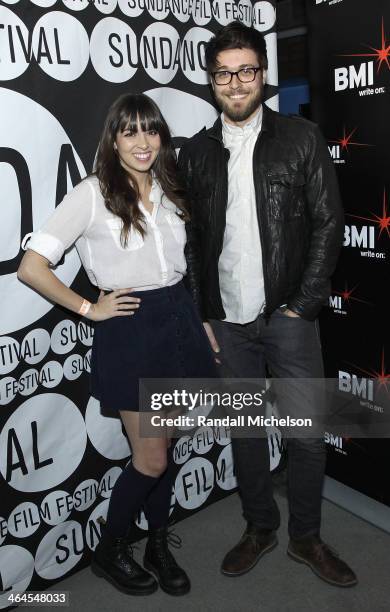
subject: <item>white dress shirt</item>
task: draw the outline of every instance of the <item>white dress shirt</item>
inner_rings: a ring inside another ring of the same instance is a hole
[[[255,117],[242,128],[227,123],[221,114],[224,146],[230,151],[228,166],[228,198],[226,216],[226,226],[224,235],[223,246],[218,265],[222,303],[226,314],[226,321],[242,324],[253,322],[262,310],[265,301],[262,259],[253,177],[253,154],[256,141],[261,130],[262,120],[262,106]]]
[[[164,195],[158,182],[154,178],[149,199],[154,205],[152,214],[148,213],[140,201],[139,207],[145,218],[145,234],[143,238],[132,226],[129,233],[127,247],[122,247],[120,240],[122,222],[120,218],[107,210],[99,186],[98,178],[94,176],[85,179],[70,192],[65,197],[41,229],[25,237],[21,247],[31,249],[45,257],[54,265],[58,263],[64,253],[74,242],[90,282],[101,289],[133,288],[138,291],[154,289],[174,284],[181,280],[186,271],[186,262],[184,252],[186,237],[185,224],[176,213],[177,207]]]

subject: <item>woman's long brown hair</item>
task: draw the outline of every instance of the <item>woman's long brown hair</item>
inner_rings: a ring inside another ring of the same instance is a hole
[[[178,179],[176,154],[167,124],[158,107],[152,99],[143,94],[126,94],[119,97],[110,107],[99,144],[95,166],[95,173],[99,181],[100,188],[107,209],[122,219],[121,243],[126,246],[129,232],[131,225],[144,236],[145,230],[143,225],[144,217],[138,206],[140,195],[136,179],[122,167],[118,156],[114,148],[114,143],[118,132],[122,132],[126,129],[137,132],[138,128],[137,119],[138,117],[142,131],[154,130],[158,132],[161,142],[161,147],[152,169],[164,193],[179,209],[181,218],[188,220],[188,216],[185,199],[185,192]]]

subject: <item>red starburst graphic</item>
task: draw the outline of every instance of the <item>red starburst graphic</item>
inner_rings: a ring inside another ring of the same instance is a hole
[[[379,238],[385,230],[390,239],[390,218],[389,214],[387,210],[387,204],[386,189],[384,189],[383,198],[383,203],[382,216],[377,215],[371,211],[372,216],[371,218],[355,215],[349,214],[347,213],[348,216],[373,223],[374,223],[380,228],[379,234]]]
[[[342,150],[344,150],[345,149],[348,153],[349,151],[348,147],[352,145],[355,146],[375,146],[373,145],[363,143],[359,143],[351,140],[352,137],[357,129],[357,127],[355,127],[347,136],[345,127],[344,125],[343,132],[343,136],[340,138],[336,140],[331,140],[328,142],[333,143],[340,145]]]
[[[351,296],[355,291],[357,289],[358,285],[357,285],[352,289],[348,289],[348,285],[346,281],[345,283],[345,287],[344,291],[333,291],[336,295],[340,295],[345,303],[349,304],[350,301],[355,301],[369,305],[371,305],[371,303],[369,302],[356,297]]]
[[[371,49],[372,53],[350,54],[342,54],[341,57],[371,57],[376,58],[378,63],[377,72],[378,74],[384,62],[387,66],[390,71],[390,64],[389,60],[390,54],[390,45],[387,44],[384,27],[384,20],[382,16],[381,41],[381,48],[376,48],[369,45],[362,44],[370,49]]]
[[[385,358],[384,348],[382,351],[380,370],[379,371],[373,370],[375,369],[367,370],[363,369],[359,367],[354,364],[351,364],[354,368],[366,375],[377,383],[380,388],[384,387],[384,388],[389,395],[389,391],[388,384],[390,387],[390,373],[386,373]]]

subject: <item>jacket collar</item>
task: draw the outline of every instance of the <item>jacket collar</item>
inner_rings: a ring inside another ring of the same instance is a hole
[[[268,132],[271,137],[274,133],[274,121],[275,113],[263,102],[263,109],[262,128],[260,133],[264,132]],[[223,145],[222,126],[221,116],[218,117],[213,125],[207,132],[208,137],[218,141]]]

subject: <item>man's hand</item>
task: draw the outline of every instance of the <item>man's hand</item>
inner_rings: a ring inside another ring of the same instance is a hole
[[[203,324],[210,343],[213,352],[218,353],[220,352],[220,348],[214,334],[211,326],[208,322],[204,322]],[[216,358],[215,359],[216,363],[221,364],[220,360]]]
[[[294,318],[300,318],[300,315],[299,315],[293,311],[287,308],[286,307],[283,311],[283,315],[284,314],[287,316]]]

